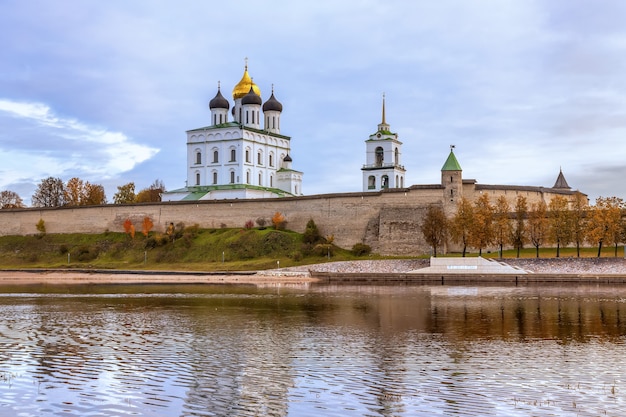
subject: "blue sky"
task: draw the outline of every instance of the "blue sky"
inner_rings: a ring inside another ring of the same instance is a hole
[[[140,190],[160,178],[170,190],[186,185],[186,130],[209,125],[209,104],[220,80],[225,97],[241,78],[247,56],[250,74],[267,100],[273,83],[276,97],[284,106],[280,132],[292,137],[293,167],[304,172],[304,194],[361,191],[366,140],[381,120],[381,99],[385,92],[387,121],[403,143],[402,161],[407,170],[406,184],[436,184],[452,143],[465,177],[486,184],[552,186],[561,167],[570,186],[589,194],[592,201],[598,196],[626,196],[626,1],[537,0],[347,1],[179,1],[1,0],[0,13],[0,190],[17,191],[27,203],[43,177],[77,178],[104,185],[110,201],[118,186],[133,181]]]

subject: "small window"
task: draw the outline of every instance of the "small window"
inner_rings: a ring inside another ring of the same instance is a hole
[[[213,163],[218,163],[219,161],[218,155],[219,155],[217,150],[213,152]]]
[[[200,185],[200,173],[196,173],[196,184],[194,185]]]
[[[235,149],[231,149],[230,158],[230,162],[235,162],[236,160],[236,151]]]
[[[250,163],[250,151],[247,149],[246,148],[245,155],[245,161],[248,163]]]
[[[248,170],[246,173],[246,183],[249,184],[250,184],[250,173]]]
[[[262,175],[263,174],[259,173],[258,178],[258,185],[261,186],[262,186]]]
[[[262,165],[262,154],[260,151],[258,154],[258,165]]]
[[[202,157],[201,152],[197,152],[196,155],[196,164],[201,164],[202,162]]]
[[[269,166],[272,167],[274,166],[273,159],[273,154],[270,154],[269,157]]]
[[[235,173],[236,172],[232,171],[230,173],[230,183],[235,183]]]
[[[213,172],[213,184],[217,184],[217,172]]]

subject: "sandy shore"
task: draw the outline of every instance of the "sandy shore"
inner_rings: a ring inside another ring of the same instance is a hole
[[[63,271],[0,271],[0,285],[31,285],[44,284],[48,285],[87,284],[252,284],[256,285],[272,283],[297,284],[317,281],[316,279],[301,275],[294,276],[286,275],[273,275],[267,276],[260,274],[196,274],[184,272],[179,273],[173,272],[161,273],[150,271],[144,272],[140,271],[129,273],[109,273],[101,271],[93,272]]]
[[[230,273],[174,271],[117,271],[97,270],[93,271],[83,270],[0,270],[0,284],[10,285],[27,284],[196,284],[296,284],[316,282],[310,275],[319,272],[359,275],[368,273],[401,274],[429,266],[429,259],[417,259],[415,260],[372,260],[335,262],[255,272],[236,272]],[[545,275],[569,274],[592,275],[596,274],[620,276],[626,276],[626,259],[618,258],[547,258],[545,259],[505,259],[504,262],[524,269],[534,274]]]

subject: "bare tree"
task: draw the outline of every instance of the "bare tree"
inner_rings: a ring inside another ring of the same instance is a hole
[[[26,207],[21,197],[14,191],[5,190],[0,193],[0,209],[5,209],[22,208]]]
[[[430,206],[421,225],[421,230],[425,240],[433,248],[433,256],[437,257],[437,248],[445,243],[447,236],[447,220],[444,212],[442,208],[438,206]]]
[[[65,204],[64,182],[59,178],[49,177],[41,181],[32,197],[32,203],[34,207],[59,207]]]

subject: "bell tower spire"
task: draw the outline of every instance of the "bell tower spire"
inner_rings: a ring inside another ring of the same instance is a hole
[[[378,126],[378,131],[381,132],[389,132],[390,130],[390,126],[386,122],[385,100],[385,93],[383,93],[382,98],[382,120],[380,124]]]

